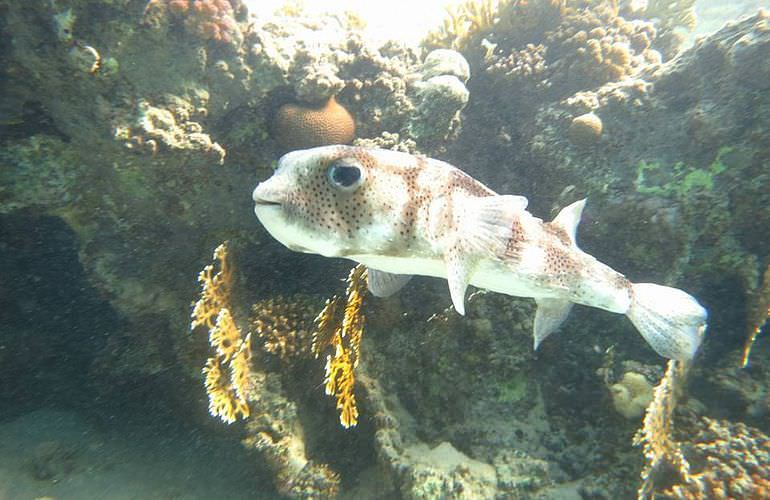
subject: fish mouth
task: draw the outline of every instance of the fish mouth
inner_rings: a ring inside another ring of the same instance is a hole
[[[268,207],[272,206],[277,207],[281,205],[280,201],[276,199],[277,197],[272,193],[270,189],[266,189],[265,183],[259,183],[252,193],[252,198],[255,204],[255,208],[258,207]]]
[[[280,202],[261,199],[254,199],[255,206],[263,207],[276,206],[274,207],[282,206]]]

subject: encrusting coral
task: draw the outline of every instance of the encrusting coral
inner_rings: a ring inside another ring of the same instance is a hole
[[[749,316],[749,334],[745,342],[742,359],[742,367],[746,367],[749,363],[749,359],[753,345],[770,317],[770,267],[769,265],[764,274],[763,283],[754,300],[754,304]]]
[[[247,418],[250,413],[246,397],[249,386],[249,371],[251,359],[251,334],[244,336],[234,320],[231,312],[230,297],[233,273],[229,259],[227,243],[223,243],[215,249],[213,257],[214,263],[208,265],[200,272],[198,280],[201,284],[200,298],[193,306],[191,317],[191,330],[203,325],[209,332],[209,343],[215,351],[215,355],[207,359],[206,364],[202,371],[205,376],[204,384],[209,398],[209,413],[229,424],[240,418]],[[228,367],[229,371],[223,370],[223,364]]]
[[[294,150],[333,144],[347,144],[355,138],[355,121],[351,114],[331,96],[326,102],[316,106],[298,103],[288,103],[281,106],[275,114],[272,125],[272,131],[275,138],[280,145],[287,150]]]
[[[634,444],[643,444],[646,462],[641,475],[643,481],[638,493],[640,499],[660,497],[689,499],[712,498],[720,499],[735,498],[767,498],[770,493],[770,438],[758,430],[740,423],[735,423],[702,417],[683,428],[687,438],[677,442],[673,439],[674,423],[674,410],[689,366],[679,361],[671,360],[661,381],[655,389],[654,398],[647,410],[643,426],[634,438]]]
[[[340,413],[340,424],[347,429],[358,424],[358,411],[354,392],[355,382],[354,371],[359,361],[360,348],[365,320],[362,309],[367,291],[367,269],[362,265],[358,265],[350,271],[347,281],[346,300],[343,310],[341,297],[336,296],[328,300],[325,307],[316,319],[317,328],[313,338],[313,353],[317,358],[330,349],[334,352],[327,354],[325,369],[325,393],[336,398],[336,406]]]
[[[741,423],[734,423],[704,417],[693,425],[698,430],[685,446],[689,461],[692,465],[690,472],[684,481],[662,492],[660,496],[694,500],[705,498],[723,499],[734,498],[746,498],[757,499],[770,497],[770,437],[758,430]]]

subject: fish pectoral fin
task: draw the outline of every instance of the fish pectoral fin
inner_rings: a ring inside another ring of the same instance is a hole
[[[387,297],[392,295],[399,291],[411,279],[411,275],[394,274],[370,268],[368,268],[368,277],[367,281],[368,289],[375,297]]]
[[[464,300],[467,287],[473,270],[474,264],[470,259],[463,255],[457,245],[445,255],[445,260],[448,284],[453,305],[456,311],[461,315],[465,315]]]
[[[536,298],[537,308],[534,323],[534,349],[537,350],[542,341],[557,329],[563,322],[566,318],[572,307],[573,303],[567,300],[547,298]]]
[[[505,250],[511,235],[511,229],[514,221],[524,213],[528,203],[526,197],[513,195],[496,195],[498,196],[477,197],[464,200],[462,204],[463,210],[462,227],[458,228],[458,234],[462,235],[462,243],[467,250],[480,256],[501,255]]]
[[[554,226],[562,228],[570,238],[571,243],[576,246],[576,235],[577,227],[579,223],[587,200],[584,198],[569,205],[560,211],[551,223]]]

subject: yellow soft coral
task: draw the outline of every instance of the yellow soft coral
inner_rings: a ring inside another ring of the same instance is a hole
[[[742,367],[747,367],[751,351],[754,343],[770,317],[770,265],[765,272],[762,286],[757,293],[752,310],[749,316],[750,331],[744,346],[742,361]]]
[[[334,395],[337,399],[337,403],[336,407],[340,412],[340,422],[343,427],[348,428],[357,424],[358,414],[354,391],[355,380],[354,371],[354,364],[351,359],[352,355],[350,351],[338,343],[334,355],[328,355],[325,368],[325,391],[327,395]]]
[[[341,300],[338,296],[328,300],[323,310],[316,319],[316,331],[313,337],[313,352],[316,357],[333,348],[333,353],[327,355],[324,381],[326,394],[336,397],[337,402],[336,407],[340,412],[340,424],[346,428],[357,425],[359,415],[354,392],[355,382],[354,370],[358,363],[365,319],[362,310],[366,293],[367,273],[365,266],[359,265],[352,269],[347,279],[346,302],[342,317],[339,318]]]
[[[677,394],[688,369],[688,365],[680,361],[670,360],[665,374],[654,391],[653,399],[646,411],[643,426],[634,438],[634,444],[643,446],[646,463],[642,471],[642,485],[639,490],[639,498],[650,498],[654,492],[656,472],[667,466],[673,468],[683,479],[689,476],[689,464],[683,454],[680,444],[672,439],[673,414],[676,404]]]
[[[194,303],[192,314],[191,331],[198,326],[204,326],[210,329],[214,327],[214,323],[222,307],[230,302],[230,292],[232,280],[232,275],[227,256],[227,242],[219,245],[215,250],[213,256],[214,264],[207,265],[199,274],[198,280],[202,287],[199,300]],[[215,265],[218,270],[215,274]]]
[[[205,267],[198,277],[202,287],[199,300],[194,304],[192,315],[191,330],[204,325],[209,331],[209,343],[216,353],[208,359],[202,371],[205,377],[204,382],[209,399],[209,411],[212,416],[218,417],[228,424],[239,418],[249,417],[249,409],[246,396],[248,390],[251,356],[251,339],[249,334],[244,338],[231,313],[230,300],[230,292],[232,288],[232,270],[229,260],[227,242],[217,247],[214,253],[214,263]],[[222,364],[228,364],[229,376],[224,375]]]

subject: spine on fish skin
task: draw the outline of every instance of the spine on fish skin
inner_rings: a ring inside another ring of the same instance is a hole
[[[693,358],[699,347],[706,329],[707,312],[694,297],[679,289],[650,283],[634,283],[632,287],[632,302],[626,314],[644,338],[657,353],[669,359],[688,360]]]

